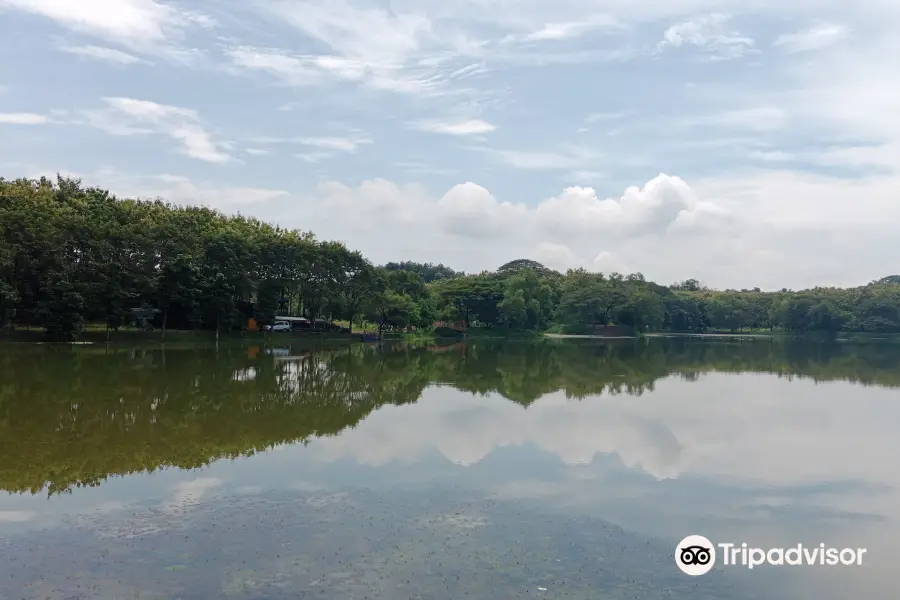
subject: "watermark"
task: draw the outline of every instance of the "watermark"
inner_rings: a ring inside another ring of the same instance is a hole
[[[680,570],[689,576],[699,576],[707,573],[719,562],[722,566],[731,567],[735,566],[750,569],[766,565],[775,566],[862,566],[866,548],[840,548],[828,547],[823,543],[816,546],[806,546],[802,544],[786,548],[761,548],[742,543],[723,543],[713,544],[708,538],[698,535],[688,535],[675,548],[675,561]]]

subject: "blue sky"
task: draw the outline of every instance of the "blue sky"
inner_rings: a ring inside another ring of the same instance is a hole
[[[712,0],[578,0],[344,1],[254,0],[248,2],[135,0],[0,0],[0,174],[6,177],[73,174],[122,196],[154,196],[249,214],[346,242],[377,262],[408,259],[439,262],[472,272],[525,256],[561,269],[579,266],[604,271],[640,272],[664,283],[692,277],[718,287],[798,288],[815,285],[856,285],[897,271],[900,213],[900,43],[892,35],[900,23],[900,6],[883,0],[795,2]]]

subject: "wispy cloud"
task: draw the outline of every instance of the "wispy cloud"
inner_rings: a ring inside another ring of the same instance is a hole
[[[728,27],[732,19],[730,15],[719,13],[715,13],[686,20],[673,25],[665,30],[662,41],[658,44],[660,49],[675,48],[686,46],[692,46],[702,50],[711,60],[723,60],[739,58],[755,51],[755,41],[751,38],[744,36]]]
[[[122,39],[135,39],[151,42],[162,42],[167,36],[167,29],[177,26],[178,12],[170,5],[152,0],[118,0],[114,2],[69,2],[54,0],[0,0],[0,6],[30,12],[56,21],[62,25],[81,32]]]
[[[421,73],[392,64],[377,65],[355,57],[332,55],[298,55],[277,49],[242,46],[225,50],[236,69],[247,71],[259,71],[267,73],[287,85],[296,86],[320,85],[335,81],[365,85],[374,89],[409,94],[425,94],[437,92],[439,80],[425,69],[418,69]]]
[[[46,116],[34,113],[0,113],[0,124],[23,125],[39,125],[51,122],[51,120]]]
[[[359,149],[361,145],[371,144],[372,140],[368,138],[330,137],[303,137],[297,139],[297,143],[304,145],[311,146],[327,150],[345,152],[355,152]]]
[[[161,104],[155,102],[121,97],[108,97],[103,99],[106,105],[105,109],[82,111],[83,124],[95,127],[113,135],[126,136],[156,133],[166,135],[179,143],[181,152],[193,158],[207,162],[216,163],[228,162],[233,159],[225,150],[225,145],[214,141],[212,135],[203,128],[200,117],[195,110]]]
[[[772,45],[777,48],[781,48],[790,53],[798,53],[816,50],[832,45],[846,38],[849,32],[848,28],[842,25],[822,23],[815,26],[793,33],[780,36]]]
[[[177,63],[187,64],[196,60],[200,53],[196,50],[181,47],[178,42],[183,39],[186,31],[192,28],[207,28],[216,25],[212,18],[199,12],[182,9],[171,3],[157,0],[115,0],[70,2],[59,0],[0,0],[0,7],[35,14],[54,21],[61,26],[80,34],[92,35],[144,54],[159,56]],[[107,51],[106,58],[111,56]]]
[[[540,41],[556,41],[577,38],[599,29],[616,29],[621,28],[621,24],[614,16],[603,14],[596,14],[580,20],[547,23],[538,29],[524,35],[510,35],[502,40],[506,42],[517,41],[535,42]]]
[[[331,152],[345,152],[352,153],[358,151],[362,146],[372,144],[373,140],[369,136],[359,135],[349,136],[308,136],[286,137],[251,137],[248,142],[259,145],[298,145],[314,147]]]
[[[414,128],[422,131],[459,136],[474,135],[489,133],[494,131],[498,128],[491,123],[478,119],[470,119],[466,120],[425,121],[414,124]]]
[[[83,45],[81,46],[60,46],[59,49],[64,52],[85,58],[122,65],[128,65],[147,62],[131,54],[111,48],[92,45]]]

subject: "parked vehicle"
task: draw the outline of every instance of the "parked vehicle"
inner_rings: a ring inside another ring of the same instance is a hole
[[[266,331],[279,332],[287,332],[291,331],[291,324],[287,322],[282,321],[278,321],[270,326],[266,326]]]

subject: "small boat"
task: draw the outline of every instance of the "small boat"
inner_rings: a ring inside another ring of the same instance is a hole
[[[361,342],[374,342],[379,340],[378,334],[372,333],[364,333],[360,335]]]

